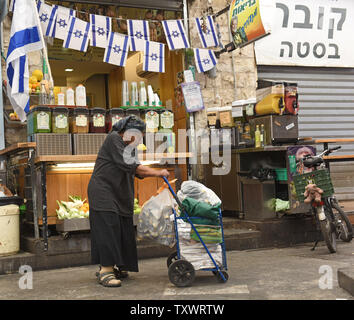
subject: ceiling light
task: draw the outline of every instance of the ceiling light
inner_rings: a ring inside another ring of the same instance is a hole
[[[71,72],[75,70],[74,69],[68,68],[64,70],[67,72]]]

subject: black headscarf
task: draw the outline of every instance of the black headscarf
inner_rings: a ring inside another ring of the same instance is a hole
[[[140,131],[144,133],[146,129],[146,127],[145,123],[141,119],[134,115],[130,115],[122,119],[113,125],[112,130],[113,131],[117,131],[118,133],[122,133],[130,129],[135,129]]]

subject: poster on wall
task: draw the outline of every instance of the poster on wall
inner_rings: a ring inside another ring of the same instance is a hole
[[[352,48],[352,44],[354,25],[354,1],[350,0],[318,0],[314,1],[300,0],[275,0],[272,5],[264,9],[264,16],[272,25],[272,34],[268,37],[259,41],[255,44],[255,48],[256,60],[258,65],[276,65],[297,66],[320,67],[341,67],[354,68],[354,57]]]
[[[229,17],[229,26],[232,39],[236,47],[242,47],[269,34],[270,30],[269,27],[262,22],[260,0],[233,0],[230,6]]]
[[[200,85],[200,83],[196,81],[195,82],[183,83],[181,84],[184,100],[186,111],[190,113],[199,111],[204,109],[204,105]]]

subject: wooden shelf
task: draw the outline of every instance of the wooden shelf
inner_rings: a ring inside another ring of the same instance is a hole
[[[0,155],[9,155],[18,152],[36,148],[36,143],[34,142],[27,142],[25,143],[20,143],[14,144],[2,150],[0,150]]]
[[[63,162],[95,162],[97,158],[97,155],[52,155],[48,156],[40,156],[35,159],[35,163],[44,162],[58,163]],[[166,159],[179,159],[188,158],[192,157],[192,153],[172,153],[170,154],[164,153],[162,154],[143,154],[143,156],[138,158],[141,160],[148,160],[155,159],[156,161]]]

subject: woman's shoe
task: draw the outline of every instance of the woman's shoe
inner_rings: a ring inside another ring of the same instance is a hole
[[[104,273],[99,273],[98,280],[99,284],[103,285],[105,287],[121,287],[121,282],[122,281],[118,280],[120,282],[116,283],[109,283],[113,281],[111,280],[117,281],[114,272],[108,272]]]

